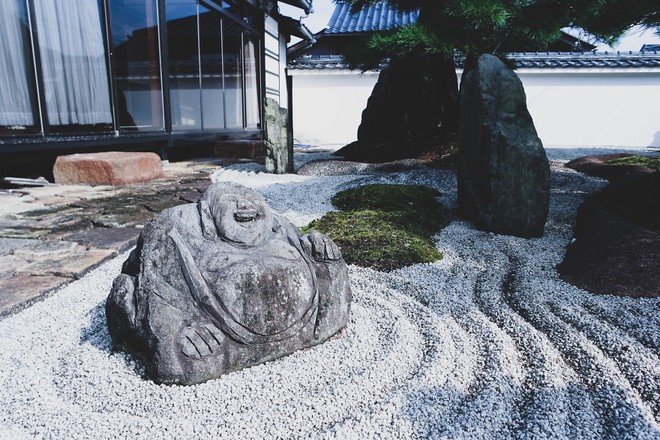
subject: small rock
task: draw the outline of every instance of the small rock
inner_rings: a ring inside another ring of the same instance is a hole
[[[59,156],[56,160],[53,170],[56,183],[61,184],[110,185],[126,185],[140,182],[144,182],[164,177],[162,163],[158,154],[145,152],[104,152],[100,153],[75,154],[66,156]]]

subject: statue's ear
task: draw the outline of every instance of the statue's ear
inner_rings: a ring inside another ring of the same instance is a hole
[[[218,237],[216,226],[208,204],[205,200],[201,200],[198,204],[198,210],[200,215],[200,219],[202,232],[204,237],[208,239],[214,239]]]

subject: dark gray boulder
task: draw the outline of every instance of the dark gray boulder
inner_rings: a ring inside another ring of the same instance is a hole
[[[459,131],[460,143],[458,174],[459,208],[462,216],[473,222],[481,229],[497,233],[525,237],[542,237],[548,213],[549,199],[549,163],[526,106],[526,97],[520,79],[496,57],[491,55],[481,55],[476,67],[463,75],[459,97],[461,110]]]
[[[338,248],[327,236],[314,232],[302,236],[297,228],[284,218],[272,212],[262,197],[250,189],[231,183],[216,183],[206,191],[199,202],[167,209],[146,226],[135,249],[124,264],[121,275],[116,278],[106,304],[106,315],[111,337],[116,347],[131,353],[143,362],[148,376],[158,383],[194,384],[218,377],[223,374],[268,361],[325,341],[347,324],[351,298],[347,268]]]
[[[336,154],[348,160],[379,163],[416,157],[422,153],[435,150],[455,135],[457,124],[457,79],[453,59],[439,55],[414,52],[403,58],[393,58],[387,67],[383,69],[363,111],[356,141],[337,151]]]

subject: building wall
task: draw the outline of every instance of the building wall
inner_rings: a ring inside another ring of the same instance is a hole
[[[518,74],[523,82],[527,96],[528,106],[540,137],[546,146],[575,146],[660,147],[660,71],[650,72],[624,70],[614,71],[542,73],[522,69]]]
[[[357,130],[360,123],[362,113],[378,77],[378,72],[369,72],[362,74],[346,70],[338,71],[328,71],[313,72],[299,71],[290,71],[293,77],[293,120],[294,142],[312,145],[320,145],[331,144],[343,145],[357,140]]]
[[[660,147],[660,71],[640,70],[565,70],[557,71],[522,69],[517,72],[523,82],[527,96],[528,107],[533,118],[540,138],[546,147],[597,147],[610,146],[627,148]],[[337,144],[342,145],[355,141],[362,112],[377,80],[377,73],[361,74],[347,70],[289,70],[293,78],[293,102],[294,140],[299,143],[315,145]]]

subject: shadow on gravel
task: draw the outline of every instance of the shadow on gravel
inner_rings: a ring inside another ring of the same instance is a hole
[[[115,356],[121,360],[126,368],[133,370],[135,374],[147,380],[140,363],[130,354],[120,351],[114,349],[112,343],[108,330],[105,312],[105,307],[106,301],[104,300],[92,308],[88,313],[89,321],[88,325],[82,328],[80,332],[79,343],[82,346],[88,344],[102,352],[104,352],[109,356]]]

